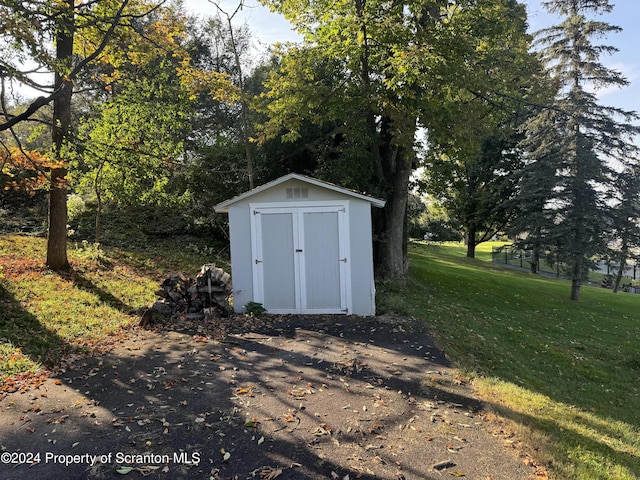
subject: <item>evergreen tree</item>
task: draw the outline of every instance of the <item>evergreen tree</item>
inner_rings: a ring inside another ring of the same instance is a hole
[[[605,252],[609,238],[607,234],[610,216],[611,195],[615,190],[617,173],[611,165],[627,162],[633,138],[640,130],[631,123],[639,117],[635,113],[600,105],[594,92],[601,88],[626,85],[627,81],[619,72],[605,67],[600,61],[601,54],[612,54],[618,50],[611,46],[594,44],[592,40],[620,31],[619,27],[588,18],[610,12],[613,7],[608,0],[550,0],[542,3],[549,12],[564,17],[561,23],[538,32],[538,41],[542,48],[542,57],[557,88],[557,93],[552,104],[530,120],[526,126],[527,140],[522,144],[529,149],[529,160],[521,193],[529,206],[538,206],[527,212],[528,223],[527,230],[532,242],[548,248],[555,245],[559,248],[558,255],[572,280],[570,299],[579,301],[581,284],[595,255]]]
[[[617,262],[617,268],[612,291],[617,294],[627,262],[635,251],[637,260],[637,251],[640,246],[640,174],[638,168],[628,168],[621,172],[618,179],[618,189],[620,197],[613,212],[612,225],[616,241],[611,255]]]

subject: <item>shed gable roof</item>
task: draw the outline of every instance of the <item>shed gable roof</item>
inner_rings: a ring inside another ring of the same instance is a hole
[[[374,206],[380,208],[384,207],[385,201],[344,188],[331,183],[319,180],[314,178],[299,174],[291,173],[236,196],[230,199],[224,201],[214,206],[214,211],[218,213],[228,213],[228,207],[233,204],[281,184],[292,179],[298,180],[306,183],[330,190],[368,202]]]

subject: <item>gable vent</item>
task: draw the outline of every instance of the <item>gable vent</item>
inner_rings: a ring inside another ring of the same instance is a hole
[[[308,188],[301,188],[298,187],[294,188],[286,188],[286,198],[288,199],[303,198],[308,198]]]

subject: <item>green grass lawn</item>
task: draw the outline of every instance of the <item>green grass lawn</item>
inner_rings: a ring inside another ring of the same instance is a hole
[[[518,434],[537,449],[537,459],[550,465],[559,479],[638,479],[640,473],[640,295],[616,293],[601,288],[583,287],[582,300],[574,303],[569,300],[569,284],[565,281],[543,278],[519,271],[506,270],[485,261],[490,257],[491,245],[482,245],[477,259],[466,259],[463,246],[416,244],[410,250],[410,276],[407,287],[383,286],[379,289],[380,309],[394,311],[423,318],[433,330],[440,345],[452,360],[471,377],[478,392],[500,414],[511,421]]]
[[[161,280],[171,273],[181,272],[194,277],[202,264],[215,262],[212,252],[187,242],[180,243],[157,240],[149,243],[146,248],[101,248],[85,243],[70,246],[69,255],[72,271],[59,274],[49,270],[44,265],[46,244],[43,238],[17,235],[0,235],[0,382],[11,375],[37,372],[40,368],[56,365],[66,354],[92,351],[122,333],[123,329],[139,321],[139,317],[131,314],[137,309],[145,307],[157,299],[155,293]],[[218,261],[219,266],[228,269],[227,263]]]

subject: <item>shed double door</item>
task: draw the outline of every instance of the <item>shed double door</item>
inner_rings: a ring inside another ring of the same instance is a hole
[[[281,207],[252,207],[252,231],[254,299],[272,313],[348,313],[350,302],[348,287],[350,274],[349,265],[346,205],[329,206]]]

